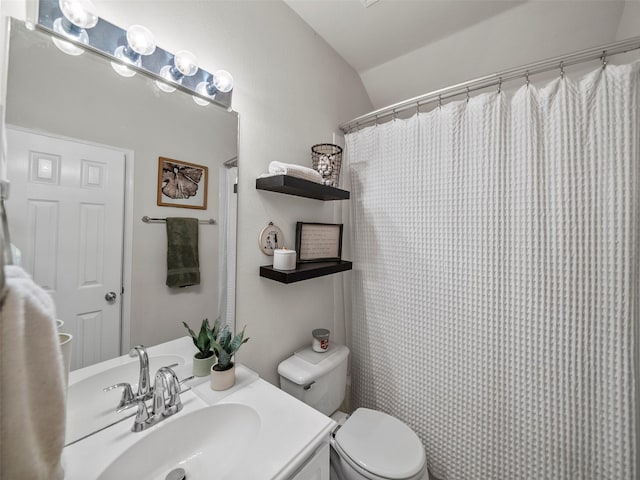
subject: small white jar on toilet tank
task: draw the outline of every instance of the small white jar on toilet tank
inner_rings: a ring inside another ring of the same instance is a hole
[[[329,347],[329,343],[330,331],[327,329],[314,329],[312,332],[313,339],[312,342],[312,348],[315,352],[322,353],[326,352]]]

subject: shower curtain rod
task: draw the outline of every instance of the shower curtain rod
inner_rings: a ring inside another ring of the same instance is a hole
[[[640,35],[628,39],[540,61],[478,78],[430,92],[374,111],[341,124],[340,128],[345,134],[389,116],[395,116],[400,112],[413,108],[419,111],[420,107],[429,103],[438,102],[457,96],[466,94],[467,96],[472,92],[497,85],[499,90],[503,82],[525,77],[528,84],[530,75],[542,73],[558,68],[563,76],[565,67],[597,59],[601,59],[605,67],[607,57],[631,51],[640,48]]]

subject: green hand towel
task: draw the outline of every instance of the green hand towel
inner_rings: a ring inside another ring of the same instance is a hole
[[[198,245],[198,220],[194,218],[186,218],[170,217],[166,219],[166,226],[168,243],[167,256],[167,273],[166,286],[174,288],[200,284],[199,260]]]

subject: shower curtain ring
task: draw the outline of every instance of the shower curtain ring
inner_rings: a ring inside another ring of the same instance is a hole
[[[498,88],[497,93],[499,94],[501,93],[502,81],[502,77],[499,77]]]
[[[397,114],[396,109],[393,109],[392,112],[393,112],[392,119],[394,121],[396,121],[397,117]]]
[[[419,115],[420,111],[420,104],[421,103],[417,102],[416,107],[416,115]]]
[[[560,63],[560,78],[563,79],[564,79],[565,72],[564,69],[564,63],[562,60]]]
[[[375,115],[375,122],[374,126],[377,127],[379,123],[379,119],[378,115]]]
[[[438,95],[438,108],[441,109],[442,107],[442,96],[440,95]]]
[[[470,92],[469,87],[466,87],[466,102],[468,103],[470,99]]]
[[[601,58],[602,62],[602,68],[605,69],[607,65],[606,52],[606,50],[603,50]]]
[[[525,84],[528,88],[530,83],[529,76],[529,71],[527,70],[525,74]]]

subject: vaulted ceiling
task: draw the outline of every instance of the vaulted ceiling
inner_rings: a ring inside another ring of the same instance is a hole
[[[284,0],[305,22],[358,72],[373,104],[376,109],[455,83],[543,59],[614,41],[626,3],[620,0],[379,0]]]

